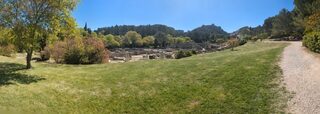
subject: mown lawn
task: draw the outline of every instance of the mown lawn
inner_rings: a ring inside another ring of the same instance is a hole
[[[34,63],[34,68],[31,70],[22,70],[24,62],[22,58],[16,59],[0,57],[0,110],[7,111],[21,112],[56,113],[161,113],[279,113],[284,105],[281,104],[281,89],[278,84],[280,76],[280,71],[277,64],[281,53],[286,44],[274,43],[252,43],[238,48],[234,51],[227,50],[225,51],[195,56],[189,58],[178,60],[164,60],[142,61],[130,63],[92,65],[82,66],[62,65],[42,63]]]

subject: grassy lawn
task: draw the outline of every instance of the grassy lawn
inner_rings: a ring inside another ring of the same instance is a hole
[[[79,66],[50,64],[44,63],[33,63],[34,68],[28,71],[22,70],[24,61],[23,59],[16,59],[0,57],[0,110],[21,112],[58,113],[84,113],[88,112],[95,113],[278,113],[284,107],[280,104],[281,98],[281,89],[278,84],[280,76],[280,71],[277,64],[281,53],[286,44],[274,43],[252,43],[235,49],[238,51],[232,51],[228,50],[220,52],[205,54],[179,60],[161,60],[143,61],[128,63]]]

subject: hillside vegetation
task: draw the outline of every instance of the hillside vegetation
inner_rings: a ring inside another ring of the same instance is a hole
[[[283,110],[283,105],[278,103],[281,102],[279,88],[277,81],[280,73],[277,63],[279,56],[286,44],[276,43],[251,43],[244,46],[237,48],[233,51],[228,50],[220,52],[199,55],[184,59],[176,60],[162,60],[146,61],[118,64],[107,64],[80,66],[51,64],[43,63],[34,63],[33,69],[29,70],[22,70],[25,66],[20,64],[24,62],[24,58],[14,58],[0,57],[0,110],[9,111],[47,113],[84,113],[88,112],[93,113],[184,113],[188,112],[197,113],[276,113]]]

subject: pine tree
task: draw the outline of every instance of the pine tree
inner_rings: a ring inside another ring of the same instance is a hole
[[[85,32],[86,31],[88,30],[87,23],[86,21],[84,28]]]

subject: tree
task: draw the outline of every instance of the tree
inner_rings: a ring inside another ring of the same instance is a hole
[[[80,27],[79,32],[80,30],[80,35],[83,37],[89,37],[90,36],[88,32],[84,29],[81,29]]]
[[[176,38],[169,34],[170,35],[167,35],[168,40],[167,44],[169,45],[177,43],[176,42]]]
[[[11,34],[9,33],[11,32],[10,29],[2,28],[0,25],[0,55],[5,56],[9,56],[7,57],[13,56],[11,55],[15,53],[15,48],[13,44],[12,46],[12,38],[13,38]]]
[[[155,24],[157,25],[139,25],[141,26],[126,25],[118,26],[118,25],[110,27],[107,27],[99,28],[95,31],[98,33],[101,33],[105,35],[109,34],[118,35],[124,35],[128,32],[131,31],[135,31],[139,33],[143,37],[150,36],[155,34],[160,31],[165,33],[168,34],[175,36],[180,36],[184,35],[184,31],[180,30],[175,30],[174,28],[170,27],[169,27],[165,25]]]
[[[20,46],[26,51],[27,55],[26,59],[27,63],[27,69],[31,69],[31,62],[33,51],[39,48],[38,39],[43,35],[47,33],[56,34],[60,29],[69,25],[69,20],[73,20],[71,16],[71,12],[75,7],[78,1],[74,0],[2,0],[0,3],[1,12],[0,10],[0,21],[1,25],[3,25],[7,28],[12,28],[13,33],[15,36],[15,41],[17,41],[19,46]],[[72,27],[67,29],[73,29]]]
[[[87,23],[85,23],[84,30],[87,31],[88,29]]]
[[[138,33],[134,31],[130,31],[126,33],[125,36],[126,41],[125,39],[125,41],[127,45],[131,45],[132,49],[134,47],[139,47],[143,45],[142,36]]]
[[[301,17],[308,17],[314,14],[315,13],[320,12],[320,1],[318,0],[294,0],[295,8],[295,9]]]
[[[120,43],[119,42],[115,40],[115,36],[114,36],[110,34],[104,37],[106,38],[104,39],[105,43],[108,48],[113,48],[120,47]]]
[[[319,31],[320,31],[320,12],[319,12],[317,13],[316,13],[312,15],[307,18],[306,27],[306,32]]]
[[[166,47],[168,43],[168,35],[163,32],[158,32],[154,35],[155,39],[155,43],[156,47],[165,48],[166,48]]]
[[[204,25],[191,31],[187,33],[187,36],[191,38],[194,41],[200,43],[204,42],[211,41],[211,42],[216,40],[219,39],[223,39],[228,37],[230,35],[220,27],[213,24],[211,25]]]
[[[292,13],[285,9],[281,10],[279,14],[274,18],[272,25],[272,36],[279,37],[288,36],[292,34],[293,32],[294,25],[293,24],[293,19],[291,14]]]
[[[146,36],[148,37],[144,37],[143,40],[143,45],[147,47],[150,46],[154,45],[155,39],[153,36]]]
[[[260,41],[262,41],[263,39],[267,39],[268,38],[268,34],[266,33],[262,33],[258,35],[257,36]]]
[[[268,36],[270,36],[272,32],[274,18],[276,17],[270,17],[268,18],[264,21],[264,22],[263,26],[264,32],[268,34]]]

